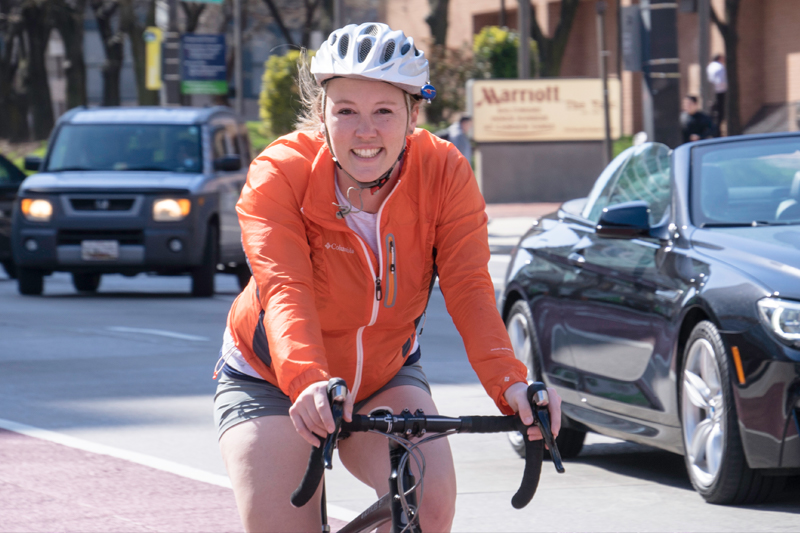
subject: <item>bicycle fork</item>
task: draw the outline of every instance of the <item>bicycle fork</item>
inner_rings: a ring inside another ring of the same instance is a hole
[[[402,476],[402,491],[408,491],[415,483],[415,479],[410,469],[410,461],[406,461],[403,473],[399,472],[401,460],[406,450],[402,445],[391,439],[389,439],[389,447],[391,474],[389,480],[389,491],[391,499],[392,528],[391,533],[400,533],[404,531],[414,533],[422,533],[419,523],[418,509],[416,495],[416,489],[407,495],[405,499],[410,509],[410,516],[407,516],[403,509],[400,491],[397,484],[398,477]],[[409,525],[409,517],[411,522]]]

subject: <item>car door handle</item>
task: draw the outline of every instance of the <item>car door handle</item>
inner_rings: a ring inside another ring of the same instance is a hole
[[[567,257],[568,261],[573,265],[578,266],[583,266],[585,263],[585,257],[581,253],[575,252],[571,252]]]

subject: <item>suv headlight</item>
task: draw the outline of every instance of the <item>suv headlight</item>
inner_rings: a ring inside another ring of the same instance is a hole
[[[769,298],[760,299],[757,303],[760,316],[764,324],[786,343],[796,347],[800,347],[800,302],[795,302],[774,298]]]
[[[26,219],[37,222],[47,222],[52,218],[53,208],[51,202],[45,199],[34,199],[26,198],[21,200],[21,210]]]
[[[189,213],[191,209],[191,202],[187,199],[161,199],[154,202],[153,207],[153,219],[156,221],[179,221],[185,218]]]

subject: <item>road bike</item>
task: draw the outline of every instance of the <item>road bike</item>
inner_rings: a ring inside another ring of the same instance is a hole
[[[425,415],[420,409],[412,414],[407,408],[398,416],[387,410],[374,411],[367,415],[353,415],[352,422],[343,421],[343,406],[347,389],[344,380],[334,378],[329,381],[327,389],[336,429],[312,449],[306,471],[300,484],[291,497],[291,502],[296,508],[307,504],[322,481],[323,485],[321,512],[323,533],[329,532],[323,475],[325,469],[332,469],[332,455],[338,440],[344,433],[371,432],[383,434],[389,441],[391,472],[389,479],[389,492],[341,529],[339,533],[368,532],[391,520],[393,533],[421,533],[418,510],[423,495],[425,462],[419,446],[426,442],[458,433],[489,433],[518,431],[524,436],[526,449],[524,473],[520,487],[510,501],[515,509],[522,509],[531,501],[538,487],[545,443],[548,448],[557,472],[564,473],[561,457],[552,434],[549,414],[547,408],[549,400],[545,384],[538,382],[530,384],[526,393],[534,415],[534,424],[540,428],[544,440],[531,441],[527,437],[527,427],[518,416],[478,416],[450,417]],[[415,460],[421,479],[416,481],[410,469],[410,459]],[[411,438],[421,439],[412,443]]]

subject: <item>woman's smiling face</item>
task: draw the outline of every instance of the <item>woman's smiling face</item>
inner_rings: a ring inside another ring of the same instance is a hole
[[[417,123],[418,106],[414,105],[409,118],[404,91],[386,82],[341,78],[330,80],[326,88],[325,121],[333,151],[342,167],[355,179],[362,182],[374,181],[390,169],[398,157],[403,147],[406,135],[412,133]]]

